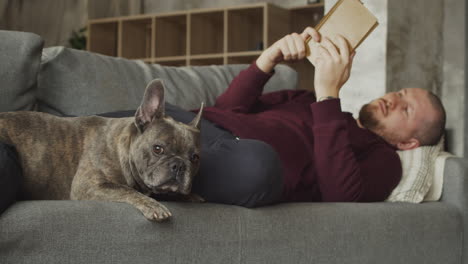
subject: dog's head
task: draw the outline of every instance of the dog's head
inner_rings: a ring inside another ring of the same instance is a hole
[[[144,97],[140,106],[135,114],[135,123],[138,133],[131,145],[130,156],[133,174],[139,184],[154,193],[178,192],[184,194],[190,194],[193,177],[198,171],[200,164],[200,121],[203,108],[203,104],[198,114],[188,125],[174,120],[171,117],[165,116],[164,105],[164,86],[162,80],[156,79],[149,83],[145,91]]]

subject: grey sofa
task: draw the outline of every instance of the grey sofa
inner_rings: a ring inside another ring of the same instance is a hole
[[[173,219],[164,223],[149,222],[134,207],[122,203],[87,201],[23,201],[15,203],[0,216],[0,263],[212,263],[435,263],[468,263],[468,244],[465,230],[468,226],[468,183],[466,179],[467,163],[465,159],[451,157],[446,162],[442,201],[418,204],[390,203],[291,203],[251,209],[228,205],[204,203],[200,204],[164,202],[173,212]],[[178,68],[153,65],[62,48],[43,48],[41,38],[35,34],[0,31],[0,111],[32,110],[58,114],[85,115],[120,110],[135,109],[139,103],[146,83],[156,77],[166,79],[168,101],[186,108],[196,108],[202,100],[210,104],[227,86],[232,78],[247,65],[185,67]],[[277,73],[269,82],[266,90],[295,89],[297,74],[285,65],[276,69]]]

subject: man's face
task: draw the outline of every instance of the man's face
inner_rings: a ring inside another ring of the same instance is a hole
[[[413,142],[415,133],[423,124],[425,120],[434,120],[437,114],[435,110],[432,106],[426,90],[419,88],[406,88],[396,92],[392,92],[372,101],[361,108],[359,115],[359,120],[362,126],[370,130],[384,138],[387,142],[395,146],[399,149],[410,149],[419,146],[419,142]],[[408,144],[412,142],[416,144]]]

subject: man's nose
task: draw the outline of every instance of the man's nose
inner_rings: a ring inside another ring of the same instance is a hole
[[[393,110],[399,105],[399,101],[400,99],[397,93],[396,92],[391,94],[393,95],[391,96],[387,99],[387,106],[389,110]]]

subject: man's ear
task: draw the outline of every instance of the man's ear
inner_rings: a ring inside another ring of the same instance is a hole
[[[147,125],[156,119],[164,117],[164,86],[163,81],[159,79],[155,79],[148,84],[145,91],[141,104],[137,110],[135,114],[135,124],[140,131],[143,132]]]
[[[419,140],[415,138],[411,138],[411,139],[404,141],[402,141],[396,144],[396,147],[400,150],[409,150],[414,149],[420,146],[420,144]]]

